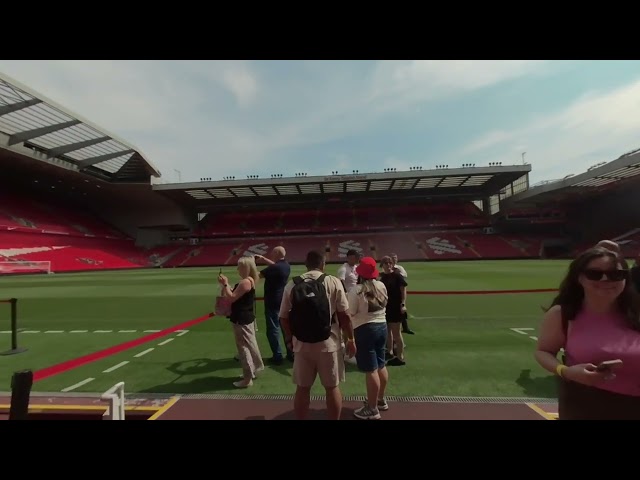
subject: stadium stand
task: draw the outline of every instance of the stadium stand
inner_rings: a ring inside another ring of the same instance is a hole
[[[499,218],[495,221],[503,231],[510,224],[519,224],[518,232],[522,235],[523,226],[529,231],[545,231],[545,238],[541,245],[541,256],[551,258],[562,256],[572,256],[603,239],[611,239],[620,243],[624,256],[635,257],[640,251],[640,188],[640,150],[632,150],[609,162],[602,162],[577,175],[569,175],[562,179],[543,182],[504,200]]]
[[[302,262],[310,248],[325,251],[330,262],[342,262],[349,248],[377,258],[395,251],[403,261],[423,261],[557,257],[569,256],[605,237],[620,242],[626,255],[636,256],[640,245],[640,191],[636,176],[640,171],[640,154],[637,150],[574,176],[529,187],[531,165],[439,166],[431,171],[416,167],[408,171],[360,172],[319,176],[273,174],[270,178],[225,179],[173,184],[156,182],[161,173],[135,146],[4,75],[0,77],[0,261],[49,261],[54,272],[106,269],[227,265],[235,263],[240,256],[266,253],[276,245],[284,245],[291,263]]]

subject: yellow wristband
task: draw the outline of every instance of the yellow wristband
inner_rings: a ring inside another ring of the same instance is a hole
[[[556,368],[556,372],[558,376],[563,377],[563,372],[567,367],[566,365],[562,364],[558,364]]]

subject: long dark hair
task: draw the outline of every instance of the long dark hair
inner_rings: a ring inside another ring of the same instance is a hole
[[[559,288],[559,292],[552,302],[549,308],[557,305],[561,306],[563,324],[566,325],[578,315],[582,309],[584,297],[584,290],[579,281],[580,276],[588,266],[591,261],[598,258],[608,257],[614,260],[616,265],[628,271],[628,264],[622,257],[615,252],[599,247],[594,247],[584,252],[570,263],[568,271]],[[617,299],[617,303],[619,310],[625,317],[629,325],[632,329],[640,331],[640,299],[633,287],[629,274],[627,274],[625,287]]]

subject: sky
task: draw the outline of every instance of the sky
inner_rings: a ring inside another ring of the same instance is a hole
[[[379,172],[391,167],[401,171],[415,165],[429,170],[437,165],[460,166],[469,162],[480,167],[494,161],[507,165],[522,165],[523,158],[532,165],[531,183],[581,173],[596,163],[609,161],[640,147],[640,61],[262,61],[0,61],[0,71],[12,77],[133,144],[162,172],[161,183],[196,181],[203,177],[246,179],[247,175],[324,175],[332,173]]]

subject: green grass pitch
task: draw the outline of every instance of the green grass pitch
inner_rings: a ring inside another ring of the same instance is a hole
[[[29,349],[26,353],[0,357],[0,391],[9,391],[12,372],[23,369],[36,370],[140,337],[211,312],[218,289],[216,279],[219,268],[190,268],[68,274],[0,278],[0,299],[18,298],[19,344]],[[411,295],[408,300],[411,327],[417,334],[405,336],[407,366],[390,368],[389,395],[418,395],[554,397],[555,380],[533,361],[534,338],[542,315],[541,307],[548,305],[553,293],[481,295]],[[291,382],[291,364],[267,368],[250,389],[237,391],[231,384],[242,374],[239,363],[234,360],[235,347],[228,319],[214,317],[189,329],[187,333],[179,332],[33,384],[33,391],[57,392],[87,381],[72,392],[103,392],[119,381],[126,381],[126,392],[189,393],[292,394],[294,387]],[[566,261],[485,261],[402,263],[408,272],[409,289],[413,291],[451,291],[556,288],[566,270]],[[354,366],[349,366],[343,393],[351,395],[364,395],[364,379]],[[0,304],[0,351],[10,347],[9,305]],[[258,338],[263,357],[270,357],[262,303],[258,302]],[[225,268],[225,272],[234,283],[237,276],[235,268]],[[329,265],[326,272],[336,274],[338,265]],[[303,267],[295,266],[294,273],[303,272]],[[319,384],[313,392],[322,394]],[[263,295],[260,283],[257,295]]]

